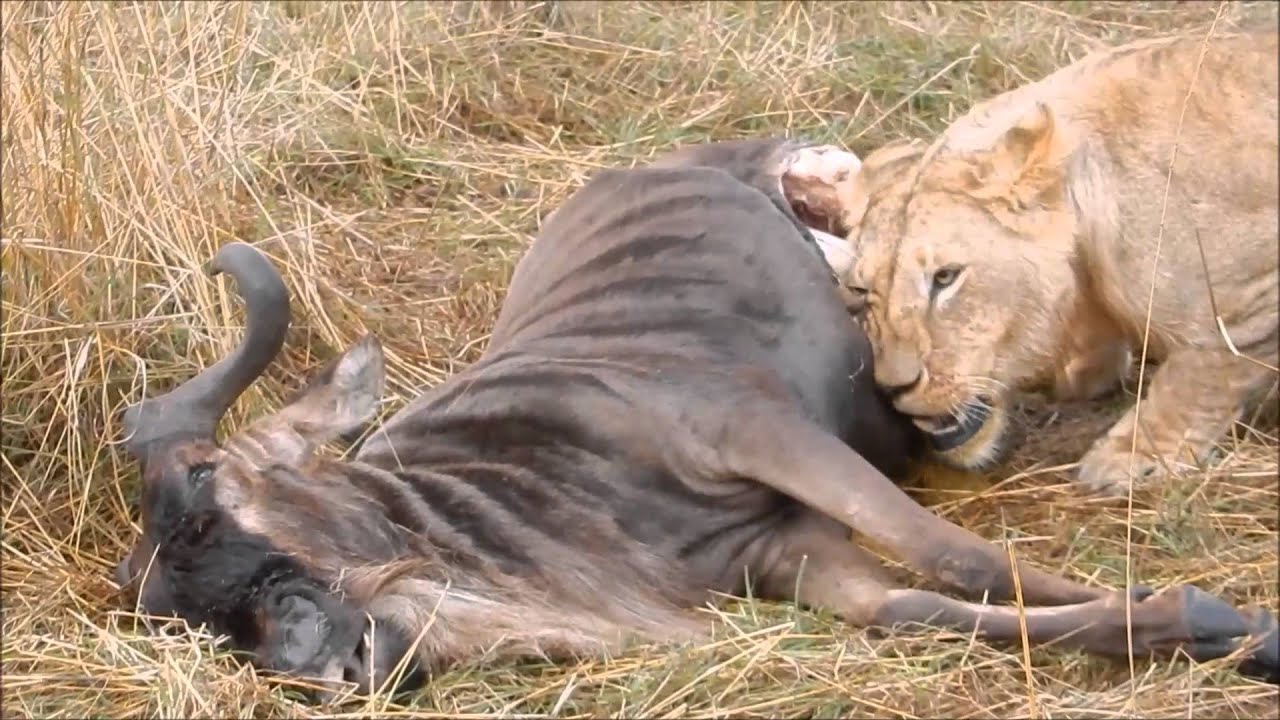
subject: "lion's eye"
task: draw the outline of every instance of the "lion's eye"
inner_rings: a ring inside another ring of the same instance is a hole
[[[204,483],[211,479],[213,475],[215,467],[213,463],[199,463],[191,467],[188,472],[188,480],[193,485],[199,485]]]
[[[934,293],[953,284],[958,278],[964,267],[957,265],[949,265],[941,268],[935,272],[932,280]]]

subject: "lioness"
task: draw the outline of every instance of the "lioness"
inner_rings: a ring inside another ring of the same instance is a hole
[[[1180,463],[1203,463],[1242,411],[1277,379],[1278,225],[1277,32],[1271,31],[1214,37],[1177,37],[1137,42],[1098,53],[975,107],[931,144],[893,144],[857,160],[833,148],[812,150],[793,165],[791,182],[812,184],[817,205],[825,188],[852,258],[828,257],[841,273],[875,347],[875,378],[900,410],[914,417],[944,461],[966,469],[980,469],[1002,459],[1011,446],[1010,393],[1045,388],[1061,399],[1093,399],[1118,387],[1147,339],[1147,359],[1161,364],[1146,381],[1147,397],[1130,409],[1082,458],[1077,479],[1095,492],[1122,493],[1133,479],[1152,481]]]

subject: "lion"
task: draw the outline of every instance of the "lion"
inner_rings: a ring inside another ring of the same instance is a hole
[[[840,150],[827,146],[812,149],[789,170],[793,186],[809,188],[810,202],[835,218],[847,252],[828,255],[873,343],[875,381],[928,436],[942,463],[976,472],[1003,461],[1018,441],[1010,411],[1016,393],[1040,390],[1059,400],[1093,400],[1116,390],[1142,355],[1157,368],[1144,381],[1147,392],[1081,457],[1075,479],[1091,492],[1118,494],[1149,485],[1185,464],[1204,467],[1240,415],[1270,390],[1276,379],[1280,278],[1278,274],[1278,188],[1277,31],[1202,37],[1179,36],[1135,42],[1097,53],[974,107],[931,143],[894,143],[870,153],[849,173]]]

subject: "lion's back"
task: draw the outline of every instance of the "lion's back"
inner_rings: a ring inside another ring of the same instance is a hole
[[[1214,315],[1220,315],[1237,343],[1273,357],[1280,291],[1276,249],[1280,203],[1280,43],[1280,34],[1272,31],[1237,34],[1205,43],[1196,37],[1185,37],[1114,59],[1117,67],[1096,84],[1097,137],[1108,138],[1106,155],[1112,168],[1120,225],[1118,232],[1096,234],[1097,278],[1129,323],[1146,316],[1148,282],[1135,283],[1133,278],[1150,278],[1158,262],[1154,317],[1164,345],[1217,345],[1221,337]]]

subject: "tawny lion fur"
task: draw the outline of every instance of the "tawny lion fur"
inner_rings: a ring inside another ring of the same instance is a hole
[[[1060,399],[1092,399],[1118,388],[1147,341],[1146,358],[1159,366],[1146,376],[1146,396],[1100,437],[1082,459],[1077,475],[1084,486],[1097,491],[1124,492],[1133,480],[1154,479],[1179,466],[1204,464],[1241,414],[1276,382],[1278,306],[1278,188],[1277,32],[1271,31],[1212,37],[1186,36],[1137,42],[1091,55],[1044,78],[980,104],[930,144],[895,144],[871,153],[852,177],[830,176],[854,260],[839,269],[859,304],[876,353],[876,381],[896,394],[895,405],[930,431],[986,408],[989,417],[963,444],[938,452],[944,461],[975,470],[997,462],[1011,447],[1009,405],[1014,392],[1044,388]]]

